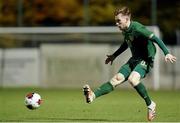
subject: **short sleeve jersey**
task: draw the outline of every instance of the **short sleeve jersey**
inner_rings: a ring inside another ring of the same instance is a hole
[[[153,36],[153,33],[147,29],[146,28],[146,27],[139,23],[134,21],[132,21],[129,27],[126,31],[123,32],[124,37],[124,41],[127,43],[129,48],[130,48],[132,55],[133,58],[141,59],[145,60],[145,61],[154,59],[155,53],[156,53],[156,49],[152,41],[148,40]]]

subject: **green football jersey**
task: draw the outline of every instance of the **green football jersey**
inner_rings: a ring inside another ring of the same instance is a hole
[[[124,39],[124,43],[126,43],[130,49],[132,54],[132,57],[145,60],[145,61],[149,60],[153,60],[156,53],[156,48],[154,44],[153,43],[152,37],[155,35],[150,31],[143,25],[137,22],[133,21],[131,21],[131,23],[128,29],[124,31],[123,30]],[[163,50],[164,54],[168,54],[168,51],[166,47],[163,42],[158,40],[159,41],[155,41],[160,47]]]

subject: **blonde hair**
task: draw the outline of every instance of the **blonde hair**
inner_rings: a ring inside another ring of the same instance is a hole
[[[122,7],[121,7],[115,10],[114,15],[117,16],[119,14],[125,15],[131,17],[131,12],[129,8],[125,6],[124,6]]]

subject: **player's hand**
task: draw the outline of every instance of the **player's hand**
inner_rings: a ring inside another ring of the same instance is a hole
[[[176,57],[170,54],[168,54],[165,56],[165,60],[166,62],[171,61],[169,62],[174,63],[176,61]]]
[[[111,62],[111,66],[115,58],[115,56],[111,55],[107,55],[107,57],[105,61],[105,64],[109,64],[107,63]]]

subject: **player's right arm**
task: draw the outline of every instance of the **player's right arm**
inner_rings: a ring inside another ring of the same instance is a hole
[[[118,56],[128,48],[127,42],[125,40],[123,43],[119,48],[120,49],[118,49],[111,55],[107,55],[107,57],[105,61],[105,64],[109,64],[107,63],[111,62],[111,66],[113,62],[116,57]]]

